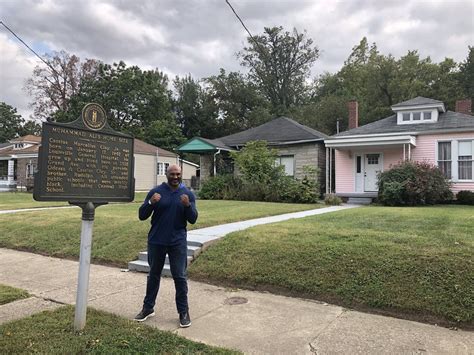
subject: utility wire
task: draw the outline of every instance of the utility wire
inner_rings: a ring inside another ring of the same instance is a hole
[[[63,79],[64,81],[70,85],[66,78],[64,77],[56,71],[52,65],[46,61],[27,44],[12,30],[2,21],[0,19],[0,24],[2,25],[25,46],[33,53],[43,62],[57,75]]]
[[[266,53],[264,48],[262,48],[261,44],[255,40],[255,39],[251,33],[237,13],[228,0],[225,0],[226,2],[233,12],[244,28],[249,35],[252,40],[262,52],[261,54],[265,56],[266,56]]]

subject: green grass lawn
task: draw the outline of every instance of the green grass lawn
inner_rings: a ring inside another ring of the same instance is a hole
[[[25,298],[29,297],[28,293],[26,291],[12,287],[0,284],[0,305],[1,305],[12,302],[16,300]]]
[[[39,211],[0,215],[0,247],[32,251],[52,256],[71,257],[78,257],[80,244],[81,209],[57,209],[59,210]],[[138,203],[105,205],[97,208],[94,226],[92,257],[93,261],[125,267],[129,261],[136,259],[138,252],[146,250],[147,236],[151,221],[138,221]],[[198,200],[197,205],[199,213],[198,222],[194,225],[189,225],[189,229],[201,228],[226,223],[260,217],[323,207],[322,204],[313,205],[231,201],[214,201]]]
[[[71,305],[52,311],[47,311],[16,321],[0,325],[0,348],[4,354],[34,353],[49,354],[80,354],[89,353],[112,354],[226,354],[238,354],[238,352],[194,342],[178,336],[170,332],[161,331],[145,325],[136,323],[110,314],[92,309],[88,309],[86,328],[80,334],[73,331],[74,309]]]
[[[64,206],[68,205],[68,202],[52,201],[45,201],[39,202],[34,200],[32,193],[20,192],[0,192],[0,210],[22,209],[29,208],[47,207]]]
[[[473,326],[474,317],[474,207],[464,206],[437,206],[412,208],[365,207],[253,228],[227,236],[204,252],[191,266],[189,271],[192,278],[230,286],[259,289],[306,297],[347,306],[432,322],[443,322]]]
[[[68,202],[58,201],[43,201],[39,202],[34,200],[32,193],[20,192],[0,192],[0,211],[3,210],[24,209],[29,208],[47,207],[68,206],[69,204]],[[135,202],[142,202],[146,196],[146,192],[136,192],[135,195]]]

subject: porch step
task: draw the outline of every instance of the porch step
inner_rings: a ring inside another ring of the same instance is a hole
[[[148,256],[146,250],[144,252],[140,252],[138,256],[138,260],[132,261],[128,263],[128,270],[131,271],[149,273]],[[194,258],[198,256],[201,251],[202,243],[190,241],[187,248],[187,258],[188,266],[192,262]],[[165,263],[162,274],[162,276],[171,276],[171,273],[169,263],[169,259],[166,255]]]
[[[373,199],[369,197],[350,197],[347,202],[349,204],[370,205],[373,201]]]

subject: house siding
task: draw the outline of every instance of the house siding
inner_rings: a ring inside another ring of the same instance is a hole
[[[17,179],[16,178],[17,185],[17,189],[21,190],[26,188],[28,189],[32,188],[33,184],[33,177],[27,177],[27,166],[28,164],[32,164],[37,167],[37,158],[18,158],[17,161],[17,169],[16,173]]]
[[[447,140],[470,139],[474,139],[474,132],[468,132],[464,133],[456,133],[432,135],[421,135],[417,137],[417,144],[416,148],[412,150],[412,160],[421,161],[425,161],[433,165],[437,165],[436,149],[438,141],[443,140]],[[451,190],[452,190],[454,194],[462,190],[469,190],[474,191],[474,182],[453,182]]]
[[[368,153],[383,153],[383,171],[388,170],[393,166],[403,161],[403,146],[390,149],[363,149],[357,148],[350,150],[335,150],[335,155],[336,193],[350,193],[355,192],[354,157],[359,153],[363,154]],[[470,133],[451,133],[432,135],[419,135],[416,139],[416,147],[411,147],[411,160],[415,161],[426,162],[433,165],[437,165],[437,161],[436,154],[438,141],[445,140],[474,139],[474,132]],[[474,191],[474,182],[453,182],[451,190],[455,194],[462,190],[469,190]],[[407,157],[409,152],[406,152]]]
[[[335,155],[335,174],[336,178],[335,185],[335,189],[336,193],[351,193],[355,191],[355,182],[354,167],[353,158],[351,155],[350,151],[344,150],[339,150],[337,149],[334,151]]]
[[[156,156],[151,155],[139,154],[134,154],[135,162],[134,168],[135,186],[135,190],[148,190],[156,185]]]
[[[274,147],[278,152],[279,156],[291,155],[294,156],[294,177],[301,180],[305,175],[303,170],[305,166],[311,166],[319,169],[319,173],[318,177],[321,187],[325,187],[325,149],[323,143],[313,143],[311,144],[302,144],[286,146],[280,146]]]

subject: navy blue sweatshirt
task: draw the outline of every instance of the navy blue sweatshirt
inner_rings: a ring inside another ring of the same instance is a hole
[[[139,209],[139,220],[145,220],[152,215],[151,222],[151,227],[148,236],[148,243],[153,244],[169,246],[178,245],[182,243],[186,243],[186,231],[187,222],[193,224],[196,222],[198,215],[195,204],[195,199],[194,194],[185,187],[184,184],[180,184],[179,188],[174,192],[166,182],[150,190],[146,197],[144,202]],[[154,193],[159,193],[161,197],[160,201],[152,205],[148,203]],[[190,207],[185,207],[182,203],[180,197],[183,194],[189,195]]]

